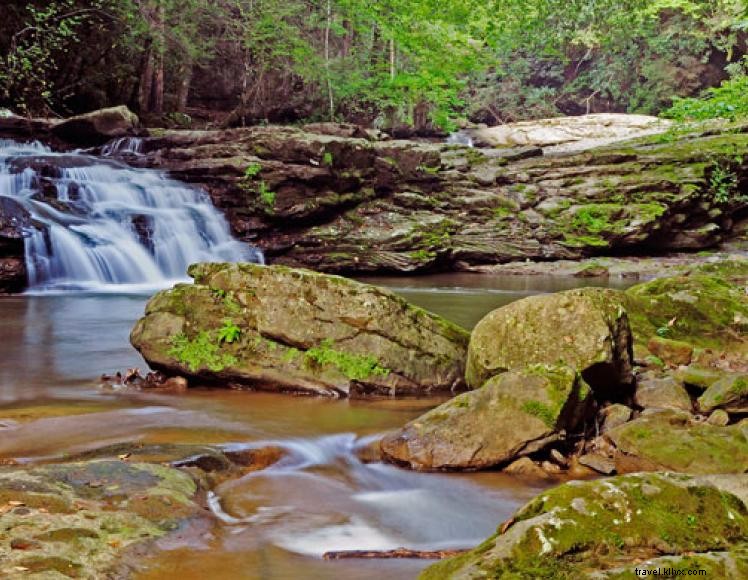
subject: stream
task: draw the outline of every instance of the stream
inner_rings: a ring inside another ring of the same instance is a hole
[[[437,399],[352,401],[296,397],[271,393],[195,388],[182,395],[101,392],[97,378],[104,372],[146,365],[128,342],[129,330],[142,313],[148,295],[76,292],[2,297],[0,309],[4,332],[4,353],[0,361],[0,435],[0,457],[35,462],[121,442],[215,444],[237,447],[273,444],[287,449],[286,458],[271,468],[220,484],[213,499],[215,526],[178,536],[144,561],[143,579],[245,578],[249,579],[334,578],[346,579],[411,578],[429,562],[412,560],[379,561],[359,560],[323,561],[320,556],[328,550],[412,548],[431,549],[470,547],[480,542],[538,490],[496,472],[465,474],[421,474],[382,464],[363,464],[354,453],[355,447],[390,429],[397,428],[441,401]],[[488,311],[527,295],[593,283],[575,278],[497,277],[467,274],[447,274],[414,278],[379,278],[366,281],[388,286],[411,301],[471,328]]]
[[[179,395],[101,390],[98,385],[101,374],[146,366],[127,338],[152,292],[182,278],[188,264],[198,261],[263,260],[259,252],[232,239],[227,223],[203,192],[167,178],[159,172],[133,169],[115,161],[79,153],[56,153],[41,144],[0,141],[0,196],[15,207],[25,235],[25,258],[31,289],[24,295],[0,297],[0,318],[3,322],[3,355],[0,359],[0,458],[27,463],[58,460],[75,454],[121,443],[220,445],[233,449],[271,445],[285,450],[283,458],[271,467],[220,483],[208,498],[213,524],[176,533],[159,542],[160,551],[143,559],[140,578],[338,579],[412,578],[429,562],[413,560],[322,560],[325,551],[408,548],[428,550],[473,547],[538,490],[498,472],[466,474],[423,474],[360,460],[355,450],[440,403],[443,399],[349,401],[197,387]],[[447,274],[422,277],[370,278],[365,281],[389,287],[411,301],[468,328],[493,309],[533,293],[557,291],[601,281],[564,278]],[[137,142],[117,141],[105,153],[123,149],[137,154]]]

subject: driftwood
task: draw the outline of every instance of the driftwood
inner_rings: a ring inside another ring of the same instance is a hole
[[[333,551],[324,553],[323,559],[327,560],[350,559],[402,559],[406,558],[421,559],[443,559],[459,555],[467,552],[467,549],[451,550],[422,551],[403,548],[398,548],[391,550],[355,550]]]

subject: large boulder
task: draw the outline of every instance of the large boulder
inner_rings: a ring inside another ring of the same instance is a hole
[[[583,288],[547,295],[530,296],[493,311],[480,321],[472,333],[468,353],[466,380],[471,387],[478,388],[491,377],[504,372],[534,364],[564,364],[581,373],[586,382],[602,397],[616,398],[633,383],[632,366],[632,339],[626,312],[622,306],[623,294],[614,290],[598,288]]]
[[[678,276],[657,279],[634,286],[627,291],[626,307],[636,341],[644,346],[650,344],[659,348],[661,343],[649,340],[658,333],[669,339],[686,342],[697,346],[722,349],[746,349],[742,336],[748,329],[748,294],[745,289],[748,282],[748,259],[736,259],[696,267]]]
[[[84,145],[101,145],[114,138],[131,135],[139,125],[138,117],[124,105],[94,111],[66,119],[53,127],[52,132],[58,137],[72,143]]]
[[[454,324],[414,306],[389,291],[336,276],[277,266],[261,266],[254,264],[199,264],[189,268],[195,284],[180,284],[153,297],[131,333],[131,341],[152,367],[201,379],[267,389],[333,395],[372,393],[407,395],[464,390],[464,362],[469,333]]]
[[[481,388],[458,396],[410,422],[401,430],[385,437],[381,444],[384,457],[389,461],[418,470],[453,469],[478,469],[506,463],[539,450],[563,437],[564,432],[578,429],[589,408],[589,389],[578,373],[568,367],[551,367],[536,365],[523,370],[511,371],[492,378]]]
[[[666,410],[658,412],[644,414],[638,418],[606,432],[605,436],[616,448],[616,468],[619,473],[646,470],[666,470],[691,474],[748,473],[748,421],[726,426],[719,426],[696,421],[687,413],[675,410]]]
[[[495,534],[472,551],[429,567],[420,576],[421,580],[504,578],[636,578],[634,568],[653,568],[653,563],[669,564],[674,562],[704,568],[720,578],[745,577],[748,572],[748,556],[746,552],[748,532],[748,507],[734,489],[743,487],[736,476],[710,479],[668,474],[633,474],[595,481],[571,482],[541,494],[527,504]]]

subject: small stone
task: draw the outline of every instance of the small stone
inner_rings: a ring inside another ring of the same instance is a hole
[[[573,273],[574,277],[583,278],[594,278],[609,277],[610,273],[608,268],[606,266],[597,264],[590,264]]]
[[[605,433],[607,431],[625,423],[630,420],[633,412],[632,409],[625,405],[621,404],[613,404],[602,409],[600,413],[602,422],[601,433]]]
[[[567,473],[568,477],[574,480],[586,479],[598,476],[598,472],[580,463],[578,456],[571,457],[569,464],[569,468]]]
[[[547,473],[551,475],[555,475],[560,473],[562,469],[558,465],[549,461],[543,461],[541,464],[541,468]]]
[[[689,365],[692,359],[694,349],[692,345],[684,342],[667,339],[660,337],[652,337],[648,342],[647,347],[650,352],[668,364],[672,366]]]
[[[707,422],[712,425],[719,426],[725,426],[729,424],[729,416],[727,412],[721,409],[717,409],[708,417]]]
[[[643,483],[641,489],[643,494],[648,497],[652,497],[659,494],[662,490],[658,487],[647,483]]]
[[[567,459],[561,452],[556,449],[552,449],[549,454],[552,461],[558,465],[562,467],[566,467],[568,463]]]
[[[503,472],[515,476],[532,479],[545,480],[549,479],[549,475],[534,461],[527,457],[523,457],[513,462],[503,469]]]
[[[579,457],[579,463],[605,475],[609,475],[615,472],[615,463],[613,459],[601,455],[593,454],[586,454]]]
[[[703,412],[708,412],[714,409],[720,408],[733,413],[743,413],[748,412],[748,374],[740,373],[732,373],[726,375],[721,379],[713,384],[698,398],[698,403],[699,409]]]

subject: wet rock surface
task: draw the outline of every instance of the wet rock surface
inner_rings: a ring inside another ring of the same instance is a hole
[[[24,238],[26,229],[32,227],[31,218],[28,212],[14,199],[4,196],[0,196],[0,293],[18,292],[25,288],[27,275],[25,260]]]
[[[4,578],[46,577],[99,578],[114,574],[125,551],[152,541],[175,530],[190,518],[198,517],[200,511],[193,498],[198,488],[189,476],[173,468],[143,463],[131,463],[115,460],[75,462],[23,468],[7,467],[0,468],[0,510],[3,528],[0,534],[0,569]]]

